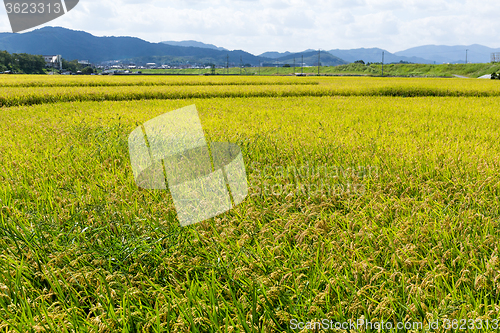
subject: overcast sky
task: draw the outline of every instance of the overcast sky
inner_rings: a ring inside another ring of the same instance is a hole
[[[241,49],[256,54],[268,51],[302,51],[306,49],[341,49],[378,47],[394,52],[425,44],[458,45],[482,44],[491,47],[500,47],[498,39],[500,28],[500,3],[496,0],[472,1],[420,0],[318,0],[314,1],[296,0],[162,0],[80,0],[77,7],[64,16],[49,22],[44,26],[59,26],[76,30],[83,30],[98,36],[134,36],[153,42],[169,40],[196,40],[231,49]],[[0,13],[0,31],[12,32],[4,6]]]

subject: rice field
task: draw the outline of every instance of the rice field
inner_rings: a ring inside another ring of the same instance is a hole
[[[95,76],[83,77],[78,81],[79,77],[48,77],[43,82],[41,77],[33,76],[33,81],[28,81],[28,77],[8,76],[0,85],[0,106],[12,106],[81,101],[120,101],[150,99],[168,99],[256,97],[362,96],[397,96],[404,97],[449,96],[491,97],[500,96],[500,86],[487,80],[465,80],[459,81],[447,79],[417,79],[409,80],[405,78],[355,78],[351,77],[335,78],[293,77],[196,77],[149,77],[145,76],[131,77]]]
[[[80,77],[0,76],[0,315],[0,332],[374,332],[378,329],[362,326],[334,329],[313,324],[325,319],[337,323],[365,321],[391,323],[394,328],[379,331],[433,332],[460,331],[464,321],[469,331],[494,332],[500,315],[500,180],[498,174],[500,167],[500,85],[493,80],[370,78],[269,77]],[[129,133],[139,124],[162,114],[195,103],[208,141],[226,141],[238,144],[244,154],[250,195],[242,203],[227,213],[188,227],[180,227],[169,191],[137,189],[130,166],[127,141]],[[422,323],[422,327],[396,328],[399,323]]]

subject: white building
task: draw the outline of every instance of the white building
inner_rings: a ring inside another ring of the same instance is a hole
[[[57,69],[62,70],[62,56],[60,55],[45,55],[43,56],[46,63],[46,67],[56,68]]]

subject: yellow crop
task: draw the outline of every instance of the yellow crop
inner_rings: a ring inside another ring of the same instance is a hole
[[[87,77],[80,83],[85,86],[70,86],[76,84],[72,78],[58,86],[16,87],[7,86],[0,89],[0,106],[26,105],[61,102],[77,101],[128,100],[151,99],[175,99],[198,98],[230,97],[331,96],[391,96],[412,97],[435,96],[500,96],[500,86],[492,80],[417,79],[383,78],[379,79],[369,78],[324,78],[313,80],[309,78],[278,78],[273,81],[267,78],[258,84],[257,78],[251,78],[246,81],[242,82],[240,78],[230,78],[227,82],[223,83],[220,78],[207,84],[204,77],[187,79],[192,81],[181,83],[177,77],[167,82],[159,81],[154,85],[145,85],[140,76],[137,82],[133,77],[127,85],[120,76],[118,81],[109,86],[90,86]],[[96,80],[102,80],[99,76]]]
[[[494,80],[282,77],[60,77],[0,76],[0,166],[0,331],[181,332],[277,332],[290,331],[292,320],[308,322],[323,318],[342,323],[364,318],[373,322],[420,322],[424,328],[438,319],[440,327],[455,320],[492,332],[500,313],[497,294],[500,287],[500,136],[499,85]],[[129,133],[140,124],[163,113],[196,103],[208,142],[226,141],[238,144],[244,156],[250,191],[244,202],[225,214],[189,227],[180,228],[169,192],[137,189],[130,166],[127,141]]]

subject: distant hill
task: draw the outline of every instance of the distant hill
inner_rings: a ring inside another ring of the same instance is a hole
[[[183,63],[215,63],[221,65],[225,64],[228,55],[230,65],[240,65],[240,56],[244,64],[248,63],[258,66],[259,58],[247,52],[239,50],[229,51],[224,51],[207,48],[175,46],[162,43],[151,43],[135,37],[97,37],[85,32],[56,27],[45,27],[43,28],[20,34],[8,33],[0,33],[0,50],[5,50],[11,53],[23,53],[47,55],[52,54],[60,54],[67,60],[79,59],[97,63],[114,60],[134,59],[137,63],[147,62],[151,59],[162,59],[163,61]]]
[[[294,57],[297,66],[304,55],[304,63],[309,66],[317,65],[317,50],[309,49],[299,53],[283,52],[266,52],[256,56],[242,50],[229,51],[223,48],[210,44],[194,41],[169,42],[153,43],[134,37],[98,37],[83,31],[78,31],[57,27],[43,27],[43,28],[24,33],[0,33],[0,50],[5,50],[11,53],[22,53],[48,55],[53,54],[60,54],[67,60],[88,60],[93,63],[98,63],[116,60],[134,62],[139,65],[149,62],[176,64],[206,64],[213,63],[226,66],[227,57],[229,57],[229,66],[239,66],[240,62],[256,66],[260,63],[274,64],[277,60],[282,64],[286,63],[293,65]],[[362,60],[366,62],[380,62],[384,51],[384,63],[405,61],[415,63],[465,63],[465,50],[468,49],[467,60],[471,63],[489,63],[491,52],[500,52],[500,48],[491,48],[476,44],[467,46],[454,46],[428,45],[416,47],[394,53],[378,48],[362,48],[346,50],[335,49],[328,51],[321,51],[321,64],[325,66],[334,66],[353,62],[357,60]]]
[[[166,41],[160,42],[165,44],[177,46],[192,47],[206,48],[224,51],[228,51],[228,50],[222,47],[218,47],[212,44],[207,44],[200,42],[192,40],[189,40],[185,41]]]
[[[467,61],[471,63],[486,63],[490,62],[490,54],[494,52],[500,52],[500,48],[492,48],[477,44],[469,45],[468,46],[464,45],[451,46],[439,45],[427,45],[415,47],[402,51],[396,52],[395,55],[402,56],[416,56],[428,59],[434,61],[438,64],[445,63],[465,63],[466,51],[467,49]]]
[[[259,55],[259,57],[262,57],[275,59],[292,54],[292,53],[287,51],[282,53],[273,51],[269,51],[271,52],[266,52]]]
[[[415,63],[432,63],[432,61],[427,59],[411,56],[396,55],[389,52],[385,50],[378,48],[360,48],[356,49],[343,50],[337,49],[327,51],[330,53],[349,62],[353,62],[358,60],[362,60],[366,63],[367,62],[382,62],[382,52],[384,52],[384,63],[387,63],[405,61]]]
[[[468,49],[467,60],[470,63],[486,63],[490,62],[490,54],[494,52],[500,52],[500,48],[491,48],[481,45],[476,44],[467,46],[463,45],[457,46],[428,45],[416,47],[393,53],[383,49],[377,48],[335,49],[327,51],[334,56],[343,60],[349,63],[359,60],[366,62],[382,62],[382,52],[384,52],[384,63],[397,63],[401,61],[413,63],[427,64],[458,63],[465,63],[465,50]],[[266,52],[260,55],[275,59],[279,59],[293,54],[289,52]],[[309,49],[301,53],[314,52],[318,51]]]
[[[282,63],[286,63],[293,66],[294,60],[297,66],[300,66],[302,60],[302,55],[304,60],[305,65],[310,66],[318,66],[318,51],[312,51],[305,52],[299,53],[291,53],[287,55],[274,59]],[[344,60],[332,55],[326,51],[320,52],[320,62],[322,66],[335,66],[349,63]]]

